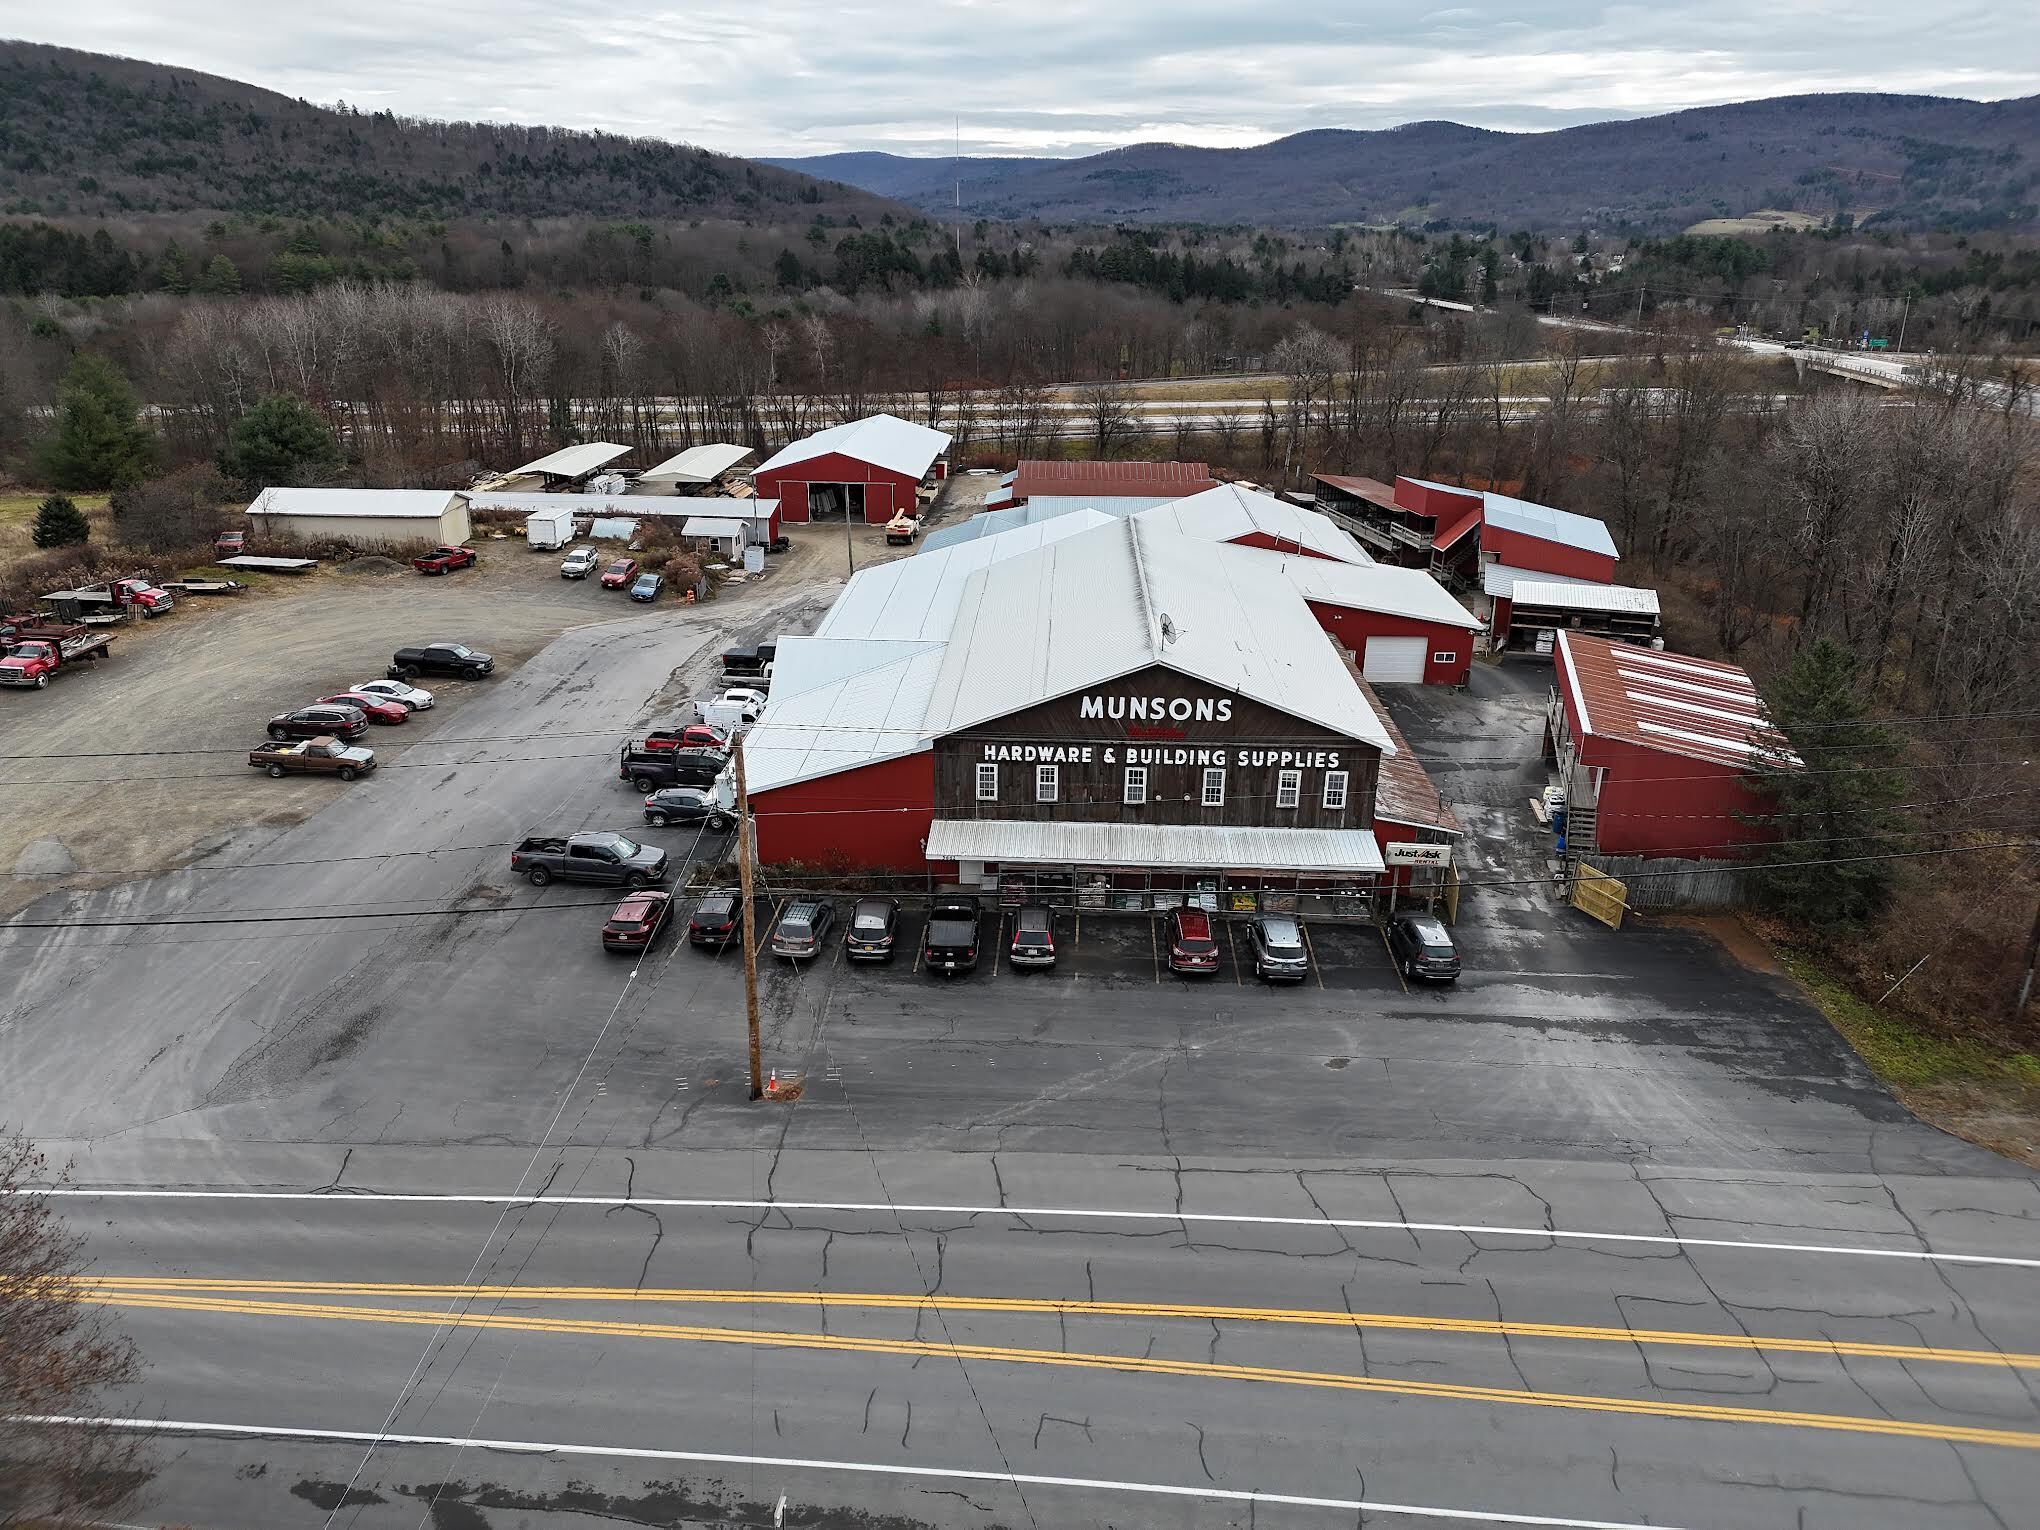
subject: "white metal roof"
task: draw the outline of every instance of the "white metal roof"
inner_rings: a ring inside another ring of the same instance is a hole
[[[930,826],[926,853],[929,859],[1088,865],[1137,868],[1227,869],[1370,874],[1384,869],[1373,833],[1365,829],[1307,829],[984,819],[936,819]]]
[[[690,447],[639,474],[640,481],[650,481],[701,484],[708,484],[752,454],[750,448],[725,442]]]
[[[1066,516],[1094,513],[1102,517],[1132,512],[1119,510],[1119,502],[1107,502],[1094,507],[1087,502],[1045,498],[1004,509],[983,511],[961,522],[927,533],[922,539],[920,556],[959,544],[1053,521]]]
[[[629,453],[629,446],[603,442],[590,442],[563,448],[512,470],[509,476],[538,475],[562,477],[578,477],[595,471]]]
[[[497,491],[462,491],[462,495],[474,509],[512,509],[530,512],[568,509],[581,516],[627,514],[636,517],[686,518],[710,513],[723,518],[755,521],[768,519],[779,505],[778,499],[736,498],[650,494],[606,494]]]
[[[1526,606],[1630,614],[1659,614],[1659,596],[1654,589],[1518,577],[1513,586],[1513,598],[1518,608]]]
[[[364,518],[437,519],[455,503],[455,495],[439,490],[363,489],[319,489],[276,487],[264,489],[246,509],[249,516],[271,515]]]
[[[1248,549],[1216,548],[1143,514],[1000,561],[969,576],[925,728],[936,737],[1159,663],[1391,753],[1394,747],[1341,662],[1336,648],[1274,561]]]
[[[1517,582],[1523,581],[1562,586],[1592,586],[1596,582],[1547,572],[1529,570],[1496,562],[1482,563],[1482,589],[1489,596],[1512,597]]]
[[[745,738],[746,789],[756,793],[927,750],[930,741],[921,724],[943,655],[943,643],[813,637],[780,637],[775,655],[772,693],[762,720]]]
[[[1088,511],[1035,525],[1023,525],[985,537],[941,546],[927,545],[914,556],[868,567],[854,575],[815,631],[817,637],[947,641],[968,575],[993,563],[1111,523],[1112,517]]]
[[[951,444],[950,434],[885,414],[879,414],[817,432],[782,449],[754,470],[753,477],[829,454],[838,454],[919,479]]]
[[[1353,565],[1313,557],[1268,553],[1267,557],[1280,560],[1280,568],[1293,587],[1307,599],[1341,607],[1403,617],[1477,631],[1484,627],[1425,571],[1379,564]]]
[[[1343,562],[1365,564],[1373,561],[1352,537],[1323,514],[1235,484],[1226,484],[1139,512],[1168,519],[1187,535],[1218,542],[1228,542],[1257,533],[1316,555]]]
[[[1598,519],[1490,492],[1481,495],[1484,521],[1501,529],[1612,557],[1619,557],[1606,524]]]
[[[686,519],[682,527],[682,534],[686,536],[715,537],[730,537],[740,535],[746,531],[748,523],[742,520],[707,516],[693,516]]]

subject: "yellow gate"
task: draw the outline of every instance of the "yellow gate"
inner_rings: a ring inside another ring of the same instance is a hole
[[[1456,865],[1448,865],[1444,870],[1442,882],[1442,899],[1446,917],[1448,923],[1456,924],[1461,892],[1461,881]]]
[[[1626,884],[1585,863],[1578,863],[1575,869],[1570,901],[1578,909],[1614,929],[1620,929],[1626,904]]]

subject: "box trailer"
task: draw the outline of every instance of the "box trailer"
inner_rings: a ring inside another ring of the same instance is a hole
[[[571,506],[534,510],[527,515],[526,524],[527,541],[531,547],[543,550],[557,550],[572,541],[574,521]]]

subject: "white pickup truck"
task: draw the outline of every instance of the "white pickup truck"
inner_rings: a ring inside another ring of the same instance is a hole
[[[751,687],[731,687],[715,698],[699,699],[694,703],[698,721],[728,729],[755,724],[764,713],[768,699],[765,692]]]

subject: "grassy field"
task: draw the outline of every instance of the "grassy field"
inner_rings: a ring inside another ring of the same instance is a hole
[[[1774,228],[1802,231],[1822,227],[1825,220],[1802,212],[1770,209],[1760,209],[1746,215],[1703,220],[1687,228],[1684,233],[1696,236],[1726,236],[1766,232]]]
[[[38,508],[46,491],[0,492],[0,562],[34,550],[32,531]],[[72,499],[92,523],[94,540],[104,540],[109,523],[106,495],[72,494]]]

